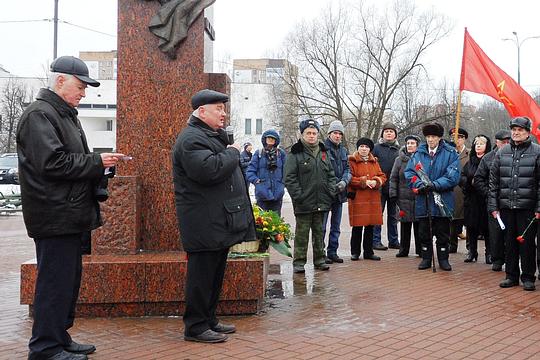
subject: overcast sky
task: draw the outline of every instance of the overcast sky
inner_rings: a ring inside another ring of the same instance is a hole
[[[500,39],[513,37],[512,32],[516,31],[521,39],[540,34],[540,0],[415,0],[420,8],[433,8],[449,17],[455,23],[451,35],[432,49],[425,61],[431,75],[435,78],[445,78],[451,83],[458,83],[463,43],[463,30],[466,25],[471,35],[493,61],[510,75],[517,79],[517,49],[514,43]],[[255,58],[268,56],[282,45],[285,35],[303,18],[310,19],[320,14],[327,6],[328,0],[217,0],[215,7],[215,18],[214,27],[216,31],[215,53],[216,59],[231,58]],[[3,0],[0,6],[0,65],[10,72],[20,76],[43,76],[46,65],[52,60],[53,22],[44,21],[7,23],[5,21],[39,20],[53,18],[54,0],[27,0],[7,1]],[[106,34],[94,32],[63,23],[59,27],[59,55],[78,55],[79,51],[104,51],[116,49],[116,32],[117,0],[60,0],[59,18],[71,24],[97,30]],[[540,88],[540,39],[529,39],[521,47],[521,83],[528,90]]]

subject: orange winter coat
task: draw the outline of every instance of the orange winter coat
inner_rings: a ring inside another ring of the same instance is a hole
[[[367,161],[362,160],[358,152],[357,150],[348,158],[351,170],[352,178],[347,190],[350,194],[348,201],[349,218],[350,226],[382,225],[383,221],[380,189],[386,181],[386,176],[380,167],[376,158],[370,153]],[[375,187],[369,188],[366,183],[367,180],[376,180],[377,183]]]

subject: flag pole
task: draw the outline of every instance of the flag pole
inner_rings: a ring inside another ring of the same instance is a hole
[[[458,130],[460,126],[460,120],[461,106],[461,102],[462,90],[460,90],[458,94],[458,99],[456,115],[455,129],[457,129],[454,132],[454,143],[457,144],[458,136],[459,132]]]

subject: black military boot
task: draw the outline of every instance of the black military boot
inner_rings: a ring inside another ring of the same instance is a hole
[[[418,266],[418,270],[423,270],[431,268],[432,262],[431,264],[432,256],[432,252],[431,247],[427,248],[429,247],[422,246],[421,251],[422,256],[422,260]]]
[[[449,256],[448,246],[443,247],[437,246],[437,257],[439,265],[439,267],[443,270],[447,271],[451,271],[453,269],[452,268],[448,260]]]

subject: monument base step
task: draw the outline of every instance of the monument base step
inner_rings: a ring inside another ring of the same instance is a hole
[[[135,255],[92,255],[83,257],[83,273],[80,293],[77,308],[77,316],[82,317],[156,316],[178,316],[183,314],[185,278],[187,267],[187,261],[185,252],[159,252],[153,253],[145,252]],[[254,314],[261,309],[265,292],[269,263],[269,258],[236,259],[228,259],[223,288],[217,311],[220,315]],[[21,264],[21,304],[29,305],[30,313],[32,309],[37,271],[36,259]]]

